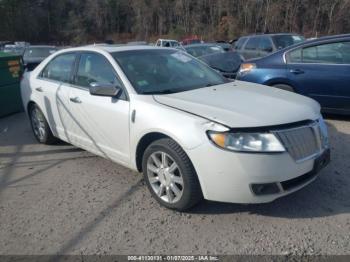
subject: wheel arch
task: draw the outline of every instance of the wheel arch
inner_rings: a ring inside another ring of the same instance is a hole
[[[30,100],[27,104],[26,108],[25,108],[28,115],[29,115],[29,111],[30,113],[29,109],[34,105],[38,106],[34,101]]]
[[[163,138],[169,138],[175,140],[173,141],[177,141],[162,132],[149,132],[151,133],[144,134],[139,141],[136,147],[135,155],[136,167],[139,172],[142,172],[142,162],[144,153],[148,146],[155,141],[156,141]]]

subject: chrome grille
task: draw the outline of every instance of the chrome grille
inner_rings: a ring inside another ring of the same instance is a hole
[[[327,134],[321,129],[319,120],[307,125],[289,129],[281,130],[276,131],[275,133],[287,150],[294,160],[298,162],[311,158],[321,153],[326,146],[327,148]]]

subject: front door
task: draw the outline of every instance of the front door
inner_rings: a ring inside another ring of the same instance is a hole
[[[79,140],[81,146],[95,153],[111,160],[126,164],[130,163],[129,138],[130,111],[129,104],[125,89],[116,97],[112,97],[94,96],[90,94],[89,89],[91,83],[112,83],[122,87],[122,84],[112,66],[106,58],[101,54],[89,52],[81,54],[76,75],[75,75],[73,85],[69,93],[69,106],[71,114],[75,119],[76,123],[72,132],[74,137]]]

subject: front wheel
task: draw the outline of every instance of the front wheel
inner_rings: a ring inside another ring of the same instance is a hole
[[[180,146],[174,141],[170,139],[161,139],[151,144],[145,151],[143,159],[143,172],[146,183],[153,197],[161,204],[171,209],[174,209],[182,211],[187,210],[199,202],[202,198],[202,194],[197,175],[189,158]]]
[[[30,107],[29,112],[30,120],[32,129],[35,137],[38,141],[39,142],[44,144],[48,144],[48,145],[57,143],[58,139],[52,134],[52,132],[44,115],[37,105],[34,104]]]

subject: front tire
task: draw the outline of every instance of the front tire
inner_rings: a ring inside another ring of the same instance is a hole
[[[29,115],[32,129],[35,137],[39,143],[50,145],[58,142],[58,140],[53,134],[44,115],[40,109],[37,105],[34,104],[30,106],[29,111]]]
[[[191,162],[184,150],[172,139],[165,138],[153,142],[145,151],[142,164],[144,177],[147,185],[153,197],[162,205],[168,208],[184,211],[192,207],[200,201],[203,197],[197,175]]]

